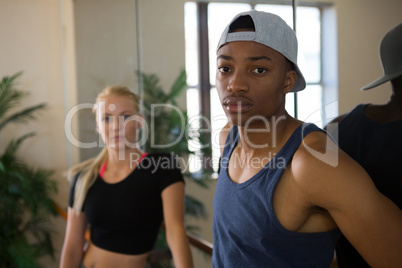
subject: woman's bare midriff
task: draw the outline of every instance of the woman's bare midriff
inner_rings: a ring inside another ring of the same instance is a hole
[[[108,268],[112,267],[127,268],[143,268],[146,266],[146,262],[149,252],[142,254],[136,255],[132,255],[117,253],[102,249],[90,243],[88,247],[83,260],[83,264],[85,268]]]

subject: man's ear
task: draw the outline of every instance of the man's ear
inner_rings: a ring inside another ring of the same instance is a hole
[[[286,74],[285,80],[283,93],[286,94],[290,92],[293,88],[295,84],[297,79],[297,75],[295,71],[293,70],[288,70]]]

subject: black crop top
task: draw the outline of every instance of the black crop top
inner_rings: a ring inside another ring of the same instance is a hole
[[[163,217],[163,212],[161,194],[164,189],[175,182],[184,182],[182,174],[174,155],[170,154],[148,154],[134,170],[123,180],[114,184],[107,183],[99,176],[88,191],[83,207],[84,212],[87,220],[90,225],[91,239],[92,243],[101,248],[111,251],[126,254],[141,254],[149,251],[153,248]],[[70,192],[69,207],[73,207],[75,186],[78,176],[78,174],[72,182]]]

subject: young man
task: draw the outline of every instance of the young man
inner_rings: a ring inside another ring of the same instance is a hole
[[[380,50],[381,61],[385,74],[361,89],[365,90],[374,88],[390,80],[392,91],[389,101],[385,105],[362,104],[358,105],[349,113],[339,116],[328,126],[335,125],[334,133],[338,134],[339,147],[360,164],[368,173],[378,189],[402,210],[402,22],[389,31],[381,41]],[[339,268],[360,268],[369,266],[342,234],[336,246],[337,259]],[[338,122],[340,124],[332,124]]]
[[[402,213],[392,202],[378,192],[367,173],[353,160],[340,150],[324,132],[314,125],[306,124],[289,116],[285,109],[285,94],[304,89],[305,81],[297,65],[297,41],[294,32],[280,17],[269,13],[251,11],[238,14],[223,32],[217,50],[217,74],[216,85],[221,102],[229,121],[228,126],[222,130],[220,139],[222,151],[220,172],[213,204],[213,232],[214,238],[213,267],[326,267],[330,265],[340,229],[372,266],[395,267],[402,265],[400,250],[402,246]]]

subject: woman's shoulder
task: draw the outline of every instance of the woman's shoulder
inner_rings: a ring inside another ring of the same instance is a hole
[[[70,170],[70,173],[68,175],[68,180],[71,184],[75,185],[77,182],[80,175],[82,171],[80,170],[81,171],[77,171],[71,172]]]
[[[95,159],[96,158],[91,158],[89,159],[88,159],[75,165],[68,170],[68,180],[71,181],[77,180],[81,173],[91,165]]]
[[[170,181],[183,181],[183,177],[181,171],[181,165],[183,164],[177,154],[166,152],[159,152],[157,153],[148,153],[146,157],[144,157],[138,168],[144,172],[150,172],[153,178],[161,178],[163,183],[167,183]]]

